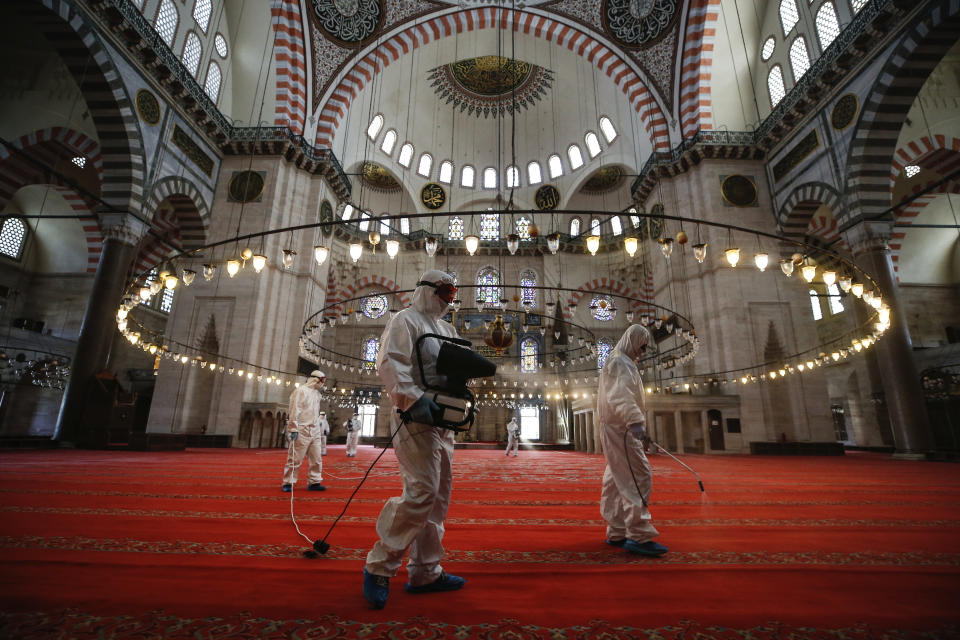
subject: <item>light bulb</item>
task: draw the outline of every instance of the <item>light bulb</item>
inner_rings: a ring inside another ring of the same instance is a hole
[[[767,253],[760,252],[755,254],[754,258],[755,264],[761,272],[765,271],[768,264],[769,258]]]
[[[860,283],[852,283],[850,291],[855,297],[859,298],[863,295],[864,289],[864,285]]]
[[[368,238],[371,244],[374,246],[378,245],[381,239],[381,234],[377,231],[372,231],[368,233]]]
[[[834,284],[837,280],[837,276],[835,271],[827,270],[822,273],[822,279],[825,285],[829,286]]]
[[[241,257],[244,261],[248,260],[253,256],[253,252],[251,248],[247,247],[241,251]]]
[[[363,248],[362,244],[358,243],[351,243],[349,247],[349,252],[350,256],[354,263],[357,263],[361,256]]]
[[[740,257],[740,252],[739,248],[729,248],[725,250],[725,256],[727,260],[731,267],[735,267],[739,261]]]
[[[152,296],[150,287],[145,285],[139,289],[139,295],[142,301],[147,301]]]
[[[629,236],[624,239],[624,247],[626,251],[630,257],[634,257],[638,249],[638,239],[635,237]]]
[[[162,282],[158,279],[153,279],[149,284],[149,289],[152,294],[157,294],[163,286]]]
[[[399,241],[390,239],[386,241],[386,248],[388,255],[391,259],[395,258],[398,254],[399,250]]]
[[[673,250],[674,242],[673,238],[668,237],[660,239],[661,246],[661,250],[665,258],[670,258]]]
[[[511,255],[515,255],[515,254],[519,247],[519,242],[520,238],[518,234],[508,234],[507,239],[506,245]]]
[[[261,254],[257,254],[253,256],[253,260],[252,262],[254,269],[259,274],[265,266],[267,261],[267,257]]]
[[[479,238],[475,235],[469,235],[464,238],[465,244],[466,249],[471,256],[474,255],[478,248],[479,244]]]
[[[240,267],[240,260],[232,259],[227,261],[226,265],[228,274],[231,278],[235,276],[239,271]]]
[[[869,303],[873,308],[879,310],[881,306],[882,302],[882,297],[878,295],[874,295],[869,302]]]
[[[596,235],[591,235],[586,238],[586,244],[587,248],[591,255],[595,255],[599,248],[600,242],[600,237]]]
[[[693,245],[694,253],[696,259],[699,263],[703,263],[706,257],[706,253],[707,243],[698,243]]]
[[[803,277],[808,283],[813,281],[816,275],[816,266],[811,264],[807,264],[801,267],[801,272]]]
[[[179,280],[176,276],[172,274],[168,274],[164,280],[164,286],[169,290],[174,290],[178,284]]]
[[[889,307],[879,307],[878,312],[879,318],[882,323],[887,324],[889,321],[890,315],[890,311]]]
[[[788,277],[792,276],[795,267],[794,263],[792,259],[781,259],[779,262],[782,271],[784,275]]]
[[[122,307],[118,309],[116,316],[117,320],[120,321],[124,320],[128,315],[128,310]]]
[[[429,237],[425,239],[424,247],[426,252],[428,256],[432,257],[435,255],[438,248],[438,239],[435,237]]]
[[[292,266],[297,252],[293,250],[289,249],[282,249],[282,263],[285,269],[290,269]]]
[[[556,254],[559,248],[560,234],[556,232],[547,235],[547,243],[548,249],[552,254]]]
[[[215,275],[217,267],[213,264],[204,264],[202,270],[203,276],[206,281],[210,281]]]
[[[848,276],[841,276],[838,281],[840,289],[844,292],[849,292],[851,288],[852,284],[852,279]]]
[[[314,256],[316,261],[318,265],[322,265],[326,260],[329,254],[329,250],[327,247],[319,245],[314,246]]]
[[[181,275],[183,282],[185,286],[190,286],[193,282],[197,274],[196,271],[189,269],[182,269]]]

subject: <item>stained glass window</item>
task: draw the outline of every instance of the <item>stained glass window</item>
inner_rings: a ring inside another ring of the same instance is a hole
[[[449,219],[448,232],[448,239],[455,240],[463,239],[464,235],[464,223],[461,217],[453,217]]]
[[[532,307],[536,307],[536,295],[537,277],[535,272],[531,270],[525,270],[520,274],[521,296],[521,302]]]
[[[179,15],[175,6],[171,0],[162,0],[161,4],[154,23],[154,28],[168,46],[172,46],[174,39],[179,19]]]
[[[535,372],[537,368],[538,345],[536,339],[529,337],[523,340],[520,347],[521,363],[521,372]]]
[[[377,319],[383,316],[386,312],[388,308],[388,301],[386,296],[381,294],[364,297],[360,305],[360,309],[367,318],[373,319]]]
[[[477,300],[485,304],[498,304],[502,296],[502,289],[500,286],[500,275],[498,271],[492,267],[486,267],[479,272],[477,278]]]
[[[19,260],[21,256],[24,241],[26,233],[26,227],[23,221],[18,218],[8,217],[3,221],[2,228],[0,228],[0,254]]]
[[[215,62],[211,61],[208,66],[208,70],[204,89],[211,100],[215,103],[217,102],[220,92],[222,76],[219,65]]]
[[[603,367],[609,354],[613,347],[612,341],[606,338],[601,338],[597,344],[597,367],[598,369]]]
[[[520,237],[521,240],[528,241],[531,239],[530,234],[530,227],[531,221],[524,216],[522,216],[515,222],[516,232]]]
[[[570,224],[570,236],[576,236],[580,234],[581,219],[575,217],[575,218],[571,219]]]
[[[613,141],[617,137],[617,132],[613,125],[611,120],[608,117],[604,116],[600,118],[600,127],[601,131],[608,143]]]
[[[481,240],[497,240],[500,236],[500,217],[498,213],[486,213],[481,214],[480,227],[480,236]]]
[[[612,298],[608,295],[598,294],[593,296],[590,304],[590,308],[594,318],[604,322],[613,320],[615,313],[614,304]]]
[[[376,365],[376,360],[379,348],[379,339],[375,337],[369,337],[364,341],[362,350],[363,368],[370,370],[374,369]]]

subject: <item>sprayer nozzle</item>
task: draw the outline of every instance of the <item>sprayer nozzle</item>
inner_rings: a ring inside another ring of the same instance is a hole
[[[702,481],[697,480],[699,481],[698,482],[701,492],[705,492],[705,490]]]
[[[321,539],[322,540],[316,540],[313,544],[313,548],[317,553],[321,554],[325,554],[330,548],[330,544]]]
[[[302,552],[303,556],[308,559],[314,559],[318,557],[317,553],[311,549],[307,549]]]

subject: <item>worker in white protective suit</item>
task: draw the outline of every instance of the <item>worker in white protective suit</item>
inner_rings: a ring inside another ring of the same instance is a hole
[[[321,411],[319,415],[319,422],[318,424],[320,432],[321,454],[323,456],[327,455],[327,439],[330,432],[330,427],[325,412]]]
[[[599,376],[596,420],[599,425],[602,446],[607,464],[602,481],[601,512],[608,525],[606,542],[636,555],[659,556],[667,552],[668,548],[652,540],[660,534],[652,524],[648,504],[652,486],[651,467],[643,451],[643,440],[646,436],[643,387],[636,360],[643,355],[651,340],[650,334],[645,327],[636,324],[629,327],[608,356]]]
[[[290,492],[297,479],[299,469],[304,457],[309,461],[307,490],[320,491],[327,489],[322,483],[321,439],[322,430],[320,423],[320,391],[325,381],[325,374],[319,370],[315,370],[310,373],[307,381],[299,386],[290,396],[287,427],[288,449],[283,478],[282,491]]]
[[[519,441],[520,428],[515,417],[512,417],[508,423],[506,428],[508,437],[505,455],[509,456],[512,447],[514,456],[517,456]]]
[[[357,450],[362,423],[359,414],[355,413],[343,423],[346,432],[346,445],[345,449],[347,457],[355,457]]]
[[[430,270],[422,275],[414,294],[412,306],[402,310],[389,321],[382,334],[377,361],[378,373],[394,405],[409,416],[409,421],[400,427],[400,417],[394,414],[391,428],[397,432],[393,442],[403,485],[402,495],[388,500],[380,513],[376,527],[379,538],[367,556],[364,571],[363,594],[373,608],[383,608],[387,599],[390,579],[397,574],[408,549],[406,592],[417,593],[451,591],[461,588],[465,582],[463,578],[445,573],[442,568],[444,524],[451,496],[454,431],[433,426],[433,416],[440,412],[439,406],[426,393],[417,362],[415,343],[422,334],[433,333],[448,337],[458,337],[454,327],[441,319],[457,292],[452,276],[438,270]],[[446,379],[435,371],[441,343],[438,339],[426,339],[421,344],[424,374],[429,385],[442,385]]]

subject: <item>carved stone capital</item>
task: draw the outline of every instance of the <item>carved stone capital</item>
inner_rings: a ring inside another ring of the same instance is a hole
[[[845,238],[855,256],[874,251],[889,251],[889,242],[893,232],[893,223],[888,221],[862,221],[844,232]]]
[[[147,233],[148,225],[129,214],[123,213],[100,213],[99,218],[101,232],[105,240],[116,240],[132,246],[137,246],[142,238]]]

